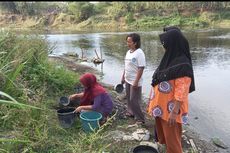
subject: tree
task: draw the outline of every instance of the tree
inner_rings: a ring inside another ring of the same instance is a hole
[[[69,2],[68,8],[68,12],[71,14],[75,15],[78,20],[81,21],[87,20],[94,12],[94,5],[90,3],[86,2],[71,2],[70,4]]]
[[[116,20],[121,17],[124,16],[126,16],[127,13],[131,11],[131,3],[133,2],[112,2],[112,6],[110,10],[109,11],[110,14],[113,15],[115,20]]]

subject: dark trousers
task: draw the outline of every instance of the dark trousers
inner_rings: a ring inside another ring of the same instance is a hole
[[[127,111],[132,114],[133,114],[136,120],[144,122],[145,120],[145,118],[140,106],[142,94],[141,95],[142,91],[142,87],[141,86],[136,88],[135,88],[131,85],[127,83],[125,83],[126,88],[126,92],[127,102],[128,109]]]

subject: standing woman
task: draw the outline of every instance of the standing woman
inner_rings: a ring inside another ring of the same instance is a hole
[[[145,118],[140,106],[142,93],[142,84],[143,80],[142,76],[146,63],[145,59],[145,55],[143,51],[140,47],[141,47],[141,42],[140,37],[137,33],[134,33],[127,35],[126,39],[129,50],[127,52],[125,58],[125,66],[121,81],[123,85],[125,82],[126,90],[127,104],[128,108],[127,109],[126,116],[135,118],[137,124],[142,124],[145,122]]]
[[[194,77],[193,69],[189,47],[187,39],[183,35],[180,30],[172,28],[159,35],[161,43],[165,49],[165,53],[158,67],[153,75],[152,82],[152,89],[153,95],[148,105],[148,114],[155,118],[155,124],[157,135],[158,140],[160,144],[166,144],[167,153],[182,153],[182,146],[181,142],[182,130],[182,124],[186,124],[188,120],[188,94],[195,90]]]

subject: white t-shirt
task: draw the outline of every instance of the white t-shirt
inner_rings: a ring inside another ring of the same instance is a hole
[[[127,51],[125,58],[125,81],[130,84],[133,85],[134,82],[136,78],[139,66],[140,67],[144,67],[146,66],[145,55],[142,49],[138,48],[140,49],[135,50],[134,52],[130,52],[130,50]],[[142,75],[138,83],[138,86],[142,86],[143,79],[142,76],[144,75]]]

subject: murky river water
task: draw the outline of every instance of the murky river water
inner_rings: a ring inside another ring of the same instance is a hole
[[[222,140],[230,147],[230,68],[230,29],[212,29],[210,30],[190,30],[183,31],[185,36],[188,38],[194,67],[196,91],[189,95],[190,103],[190,126],[207,139],[214,137],[218,137]],[[101,81],[114,85],[120,82],[121,77],[124,66],[124,57],[127,49],[125,38],[129,32],[114,32],[80,33],[61,33],[53,33],[45,35],[51,45],[55,45],[56,47],[51,55],[58,56],[68,52],[74,52],[81,56],[82,48],[84,52],[84,56],[90,59],[96,57],[95,50],[96,48],[98,54],[102,53],[102,56],[105,60],[104,64],[96,65],[90,62],[84,62],[82,63],[97,68],[101,73]],[[151,78],[153,73],[160,61],[163,55],[163,51],[157,35],[162,31],[137,31],[141,36],[142,48],[145,53],[147,65],[144,71],[143,94],[148,97],[150,89]]]

